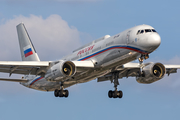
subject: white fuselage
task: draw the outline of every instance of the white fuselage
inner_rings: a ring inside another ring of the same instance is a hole
[[[87,82],[96,78],[104,75],[111,72],[124,64],[132,61],[137,59],[141,54],[145,55],[149,54],[155,50],[156,49],[157,49],[161,42],[161,39],[159,35],[154,29],[154,28],[148,25],[139,25],[124,31],[111,37],[108,35],[99,39],[95,40],[88,44],[76,50],[70,55],[61,59],[61,60],[68,61],[81,61],[90,60],[94,63],[95,67],[95,68],[87,70],[82,71],[79,73],[77,72],[73,77],[66,80],[62,79],[62,81],[65,81],[64,86],[65,88],[78,83],[82,83]],[[31,78],[27,77],[30,81],[27,83],[20,83],[24,85],[24,86],[39,90],[48,91],[54,91],[55,89],[59,89],[61,80],[57,82],[48,81],[44,78],[41,77],[31,76]]]

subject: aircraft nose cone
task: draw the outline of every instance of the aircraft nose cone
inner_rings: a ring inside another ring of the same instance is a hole
[[[155,48],[156,50],[157,46],[158,48],[161,43],[161,38],[159,34],[153,34],[149,36],[148,39],[148,43],[150,46]]]

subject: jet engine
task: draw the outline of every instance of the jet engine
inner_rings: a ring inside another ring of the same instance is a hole
[[[61,80],[61,79],[70,77],[74,75],[76,71],[75,64],[73,62],[69,61],[58,61],[58,63],[56,63],[49,68],[45,75],[45,79],[49,81],[54,81]]]
[[[163,78],[166,72],[166,70],[163,64],[159,63],[152,63],[146,66],[142,69],[142,75],[141,75],[136,78],[137,82],[147,84],[149,84],[159,80]]]

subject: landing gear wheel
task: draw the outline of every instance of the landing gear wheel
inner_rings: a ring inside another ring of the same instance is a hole
[[[69,95],[69,91],[68,90],[64,90],[63,82],[61,82],[60,86],[60,90],[56,89],[55,89],[54,93],[55,97],[66,97],[66,99]],[[67,72],[69,70],[65,68],[64,71]]]
[[[64,94],[65,92],[64,97],[66,97],[66,99],[69,95],[69,91],[68,90],[64,90]]]
[[[108,93],[109,98],[122,98],[123,96],[123,92],[121,91],[116,91],[118,90],[112,91],[111,89]]]
[[[109,98],[112,98],[113,96],[112,92],[113,94],[113,91],[111,89],[108,93]]]
[[[59,90],[59,97],[63,97],[64,95],[63,94],[63,90]]]
[[[123,92],[122,91],[118,91],[119,94],[118,97],[121,98],[123,97]]]
[[[113,98],[117,98],[117,94],[118,92],[117,91],[113,91]]]
[[[117,87],[119,84],[119,80],[118,82],[119,74],[121,74],[117,71],[116,71],[112,73],[112,78],[111,82],[115,84],[114,85],[115,90],[113,92],[111,89],[108,93],[109,98],[122,98],[123,94],[122,91],[118,91]]]
[[[56,97],[60,96],[58,94],[59,90],[57,88],[54,92],[54,96]]]

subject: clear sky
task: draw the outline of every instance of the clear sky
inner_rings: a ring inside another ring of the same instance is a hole
[[[150,0],[152,1],[138,0],[133,1],[131,0],[0,0],[0,60],[5,61],[21,60],[17,36],[16,29],[16,25],[23,21],[29,33],[41,60],[58,60],[80,46],[107,34],[112,35],[116,34],[135,25],[146,24],[153,26],[161,36],[162,42],[160,46],[155,52],[151,54],[149,60],[145,61],[146,62],[152,61],[156,62],[160,62],[168,64],[180,64],[180,55],[179,38],[180,18],[179,14],[180,10],[180,0],[163,0]],[[0,120],[23,120],[21,119],[30,120],[38,119],[49,120],[97,120],[95,119],[108,120],[112,119],[135,120],[179,120],[180,102],[180,70],[177,74],[173,74],[168,77],[166,76],[161,80],[154,83],[146,85],[137,83],[135,78],[125,78],[119,81],[121,85],[117,87],[125,93],[122,99],[109,99],[107,95],[108,91],[114,89],[110,81],[99,83],[95,80],[88,82],[89,83],[78,84],[68,88],[70,94],[68,98],[55,98],[53,92],[43,92],[27,88],[18,83],[4,82],[5,81],[0,82]],[[12,75],[12,78],[20,78],[20,76]],[[0,74],[3,77],[8,77],[8,74]]]

